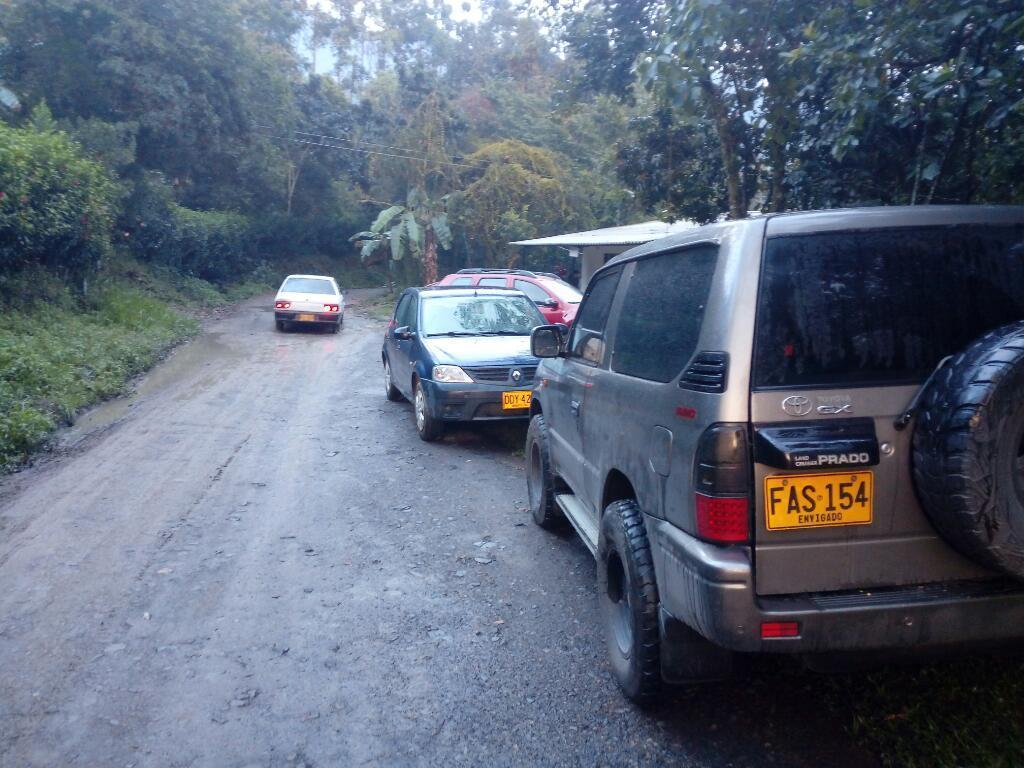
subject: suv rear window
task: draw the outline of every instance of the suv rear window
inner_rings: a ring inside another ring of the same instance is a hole
[[[909,384],[923,381],[943,357],[956,352],[987,331],[1024,318],[1024,226],[970,226],[912,228],[775,237],[766,244],[758,307],[754,380],[756,387],[825,387],[876,384]]]

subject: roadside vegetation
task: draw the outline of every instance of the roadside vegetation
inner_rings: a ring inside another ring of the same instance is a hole
[[[85,406],[122,393],[131,379],[151,366],[172,347],[196,333],[199,322],[172,308],[165,299],[121,279],[93,292],[87,301],[75,298],[65,286],[48,280],[46,275],[36,273],[12,286],[24,299],[15,299],[0,311],[0,468],[24,459],[55,427],[70,423],[76,413]],[[196,307],[214,297],[164,286],[164,296],[178,294],[183,302]]]
[[[862,674],[819,678],[831,692],[829,698],[837,710],[850,713],[849,731],[878,757],[883,765],[903,768],[964,767],[1010,768],[1020,765],[1024,749],[1024,663],[1018,658],[983,656],[926,666],[887,667]]]

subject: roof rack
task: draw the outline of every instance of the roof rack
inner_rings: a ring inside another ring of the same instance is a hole
[[[415,290],[424,291],[424,290],[455,291],[473,292],[481,290],[488,291],[493,290],[515,292],[520,292],[518,289],[501,286],[483,286],[461,285],[442,285],[432,284],[426,286],[416,287]]]
[[[499,274],[514,274],[532,277],[536,277],[538,273],[526,270],[518,269],[486,268],[469,268],[459,270],[456,274],[465,274],[490,273]]]

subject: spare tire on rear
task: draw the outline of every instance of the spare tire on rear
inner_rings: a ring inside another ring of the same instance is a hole
[[[989,332],[969,345],[940,370],[923,395],[913,438],[914,481],[921,504],[940,535],[956,549],[979,563],[1024,580],[1024,321]]]

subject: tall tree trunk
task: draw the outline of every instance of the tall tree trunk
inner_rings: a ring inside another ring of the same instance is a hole
[[[785,184],[786,174],[786,160],[785,143],[781,140],[776,140],[771,143],[770,150],[770,160],[772,165],[771,176],[771,203],[770,210],[774,212],[782,212],[786,210],[787,204],[787,193]]]
[[[426,285],[436,282],[438,276],[437,243],[435,234],[432,227],[428,225],[425,234],[425,242],[424,251],[422,259],[423,279],[424,284]]]
[[[721,95],[710,81],[706,81],[702,86],[708,100],[720,146],[723,162],[725,168],[729,207],[729,218],[734,219],[746,218],[747,206],[741,176],[741,167],[736,139],[726,105]]]

